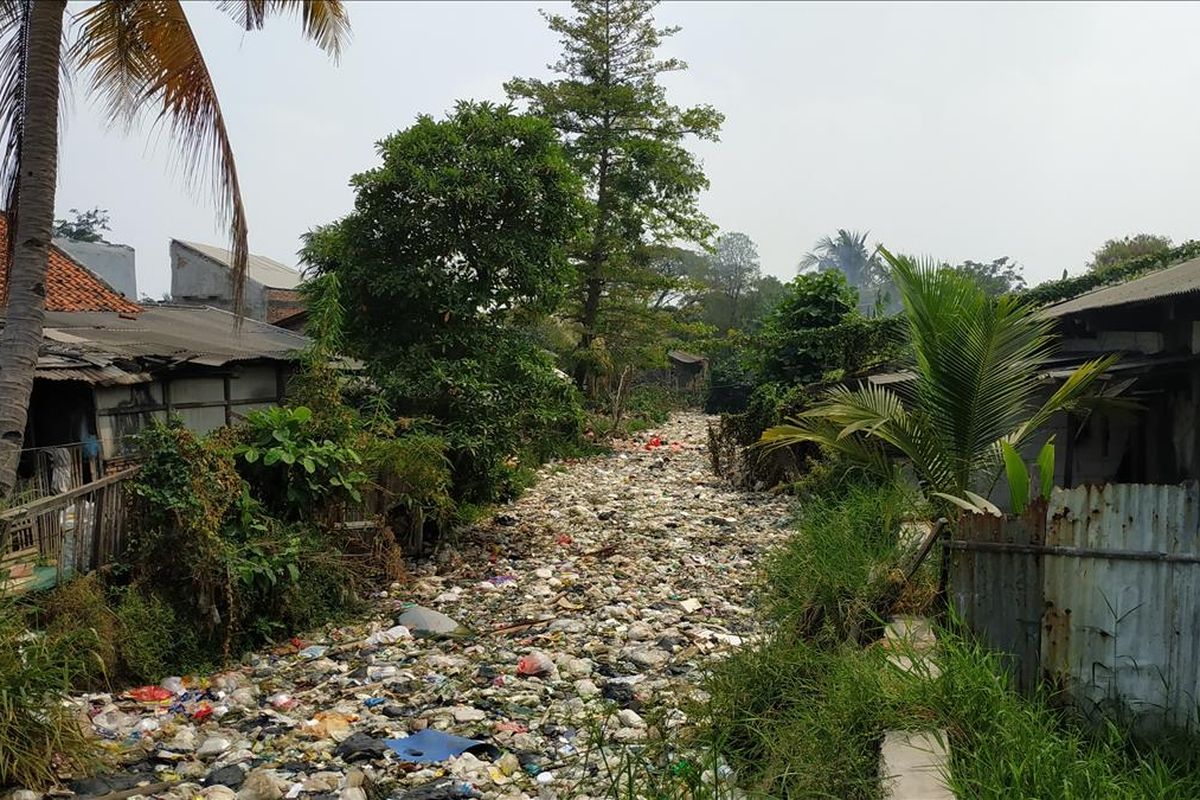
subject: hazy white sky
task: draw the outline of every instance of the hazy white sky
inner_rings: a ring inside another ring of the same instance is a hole
[[[785,278],[814,240],[841,227],[867,230],[890,248],[954,261],[1012,256],[1034,281],[1077,270],[1105,238],[1145,230],[1183,240],[1200,234],[1196,187],[1200,171],[1200,50],[1193,39],[1200,28],[1200,5],[1176,3],[831,4],[667,2],[658,9],[659,22],[683,26],[664,51],[689,61],[690,71],[670,77],[671,98],[678,104],[711,103],[727,115],[721,142],[697,146],[712,183],[701,205],[722,229],[743,231],[758,242],[765,270]],[[503,99],[501,84],[512,75],[544,74],[559,47],[537,12],[551,3],[350,3],[354,37],[339,66],[298,37],[296,21],[278,18],[264,31],[246,34],[204,2],[187,4],[217,85],[234,145],[249,217],[251,250],[293,264],[301,233],[350,210],[349,175],[375,163],[374,142],[426,112],[440,115],[459,98]],[[154,297],[169,289],[168,240],[172,237],[224,243],[207,198],[189,193],[171,165],[171,142],[165,137],[107,131],[79,87],[63,141],[57,209],[107,207],[113,216],[111,238],[137,249],[139,290]]]

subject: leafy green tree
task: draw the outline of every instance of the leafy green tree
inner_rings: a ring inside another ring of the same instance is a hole
[[[320,275],[335,274],[345,314],[341,324],[349,351],[364,358],[397,414],[424,419],[449,441],[459,494],[472,500],[492,500],[505,490],[506,462],[527,447],[542,447],[571,437],[578,427],[579,410],[572,386],[555,376],[550,359],[513,320],[535,318],[554,309],[573,273],[567,253],[580,231],[583,209],[581,183],[564,154],[555,131],[545,120],[484,103],[460,103],[449,117],[439,121],[427,116],[378,144],[382,164],[351,178],[356,195],[354,210],[343,219],[308,233],[302,256]]]
[[[987,494],[1002,471],[1002,442],[1019,448],[1059,411],[1078,406],[1113,360],[1099,359],[1080,366],[1047,399],[1039,400],[1044,361],[1054,353],[1054,321],[1039,315],[1036,307],[1010,296],[990,298],[975,281],[963,273],[928,262],[920,263],[882,251],[901,295],[912,350],[906,366],[913,374],[912,382],[886,386],[840,387],[832,390],[825,399],[786,424],[766,430],[761,441],[768,446],[784,446],[804,442],[818,442],[885,472],[889,456],[898,454],[907,459],[926,491],[946,497],[969,498],[971,493]]]
[[[1020,266],[1005,256],[986,262],[965,261],[954,268],[961,273],[972,278],[988,296],[992,297],[1024,291],[1026,284]]]
[[[53,236],[84,242],[105,242],[103,234],[110,230],[109,223],[110,218],[107,209],[95,208],[83,212],[73,208],[69,210],[74,220],[57,219],[54,223]]]
[[[717,237],[715,253],[712,258],[712,279],[714,284],[727,298],[730,311],[727,327],[738,327],[741,321],[745,297],[761,277],[761,268],[756,244],[748,235],[738,232],[731,232]]]
[[[505,85],[510,98],[526,101],[533,112],[548,119],[564,137],[570,157],[586,183],[590,226],[572,253],[579,269],[570,289],[572,313],[579,325],[575,376],[582,386],[594,372],[596,339],[612,340],[629,332],[622,310],[642,305],[640,294],[653,276],[644,250],[654,242],[704,240],[713,226],[698,209],[697,197],[709,185],[698,159],[683,147],[688,138],[715,140],[724,117],[707,105],[683,109],[668,102],[661,77],[687,67],[678,59],[659,59],[655,53],[663,41],[679,29],[656,26],[652,15],[657,3],[650,0],[573,0],[571,16],[543,13],[552,31],[561,35],[562,57],[553,67],[558,79],[516,78]]]
[[[1087,266],[1090,271],[1103,272],[1131,259],[1141,256],[1158,253],[1167,250],[1173,245],[1170,237],[1144,233],[1107,240],[1093,255]]]
[[[799,262],[799,271],[815,270],[822,272],[839,271],[845,275],[850,285],[858,290],[860,306],[865,312],[880,306],[887,306],[892,300],[889,294],[889,276],[876,251],[870,248],[866,242],[870,233],[839,229],[834,236],[827,236],[817,241],[812,250],[805,254]]]

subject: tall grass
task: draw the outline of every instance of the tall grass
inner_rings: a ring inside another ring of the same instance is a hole
[[[902,576],[898,570],[906,552],[899,535],[902,522],[918,513],[919,503],[913,491],[899,480],[876,484],[850,483],[834,494],[814,494],[801,504],[796,523],[797,534],[767,559],[764,587],[764,612],[784,628],[804,637],[821,636],[835,641],[869,639],[869,631],[878,630],[878,618],[889,611],[891,602],[900,595]]]
[[[73,711],[63,703],[66,691],[77,682],[94,676],[98,661],[96,632],[83,628],[51,635],[31,632],[27,626],[27,611],[11,600],[0,598],[0,786],[14,785],[30,788],[42,788],[55,783],[57,766],[69,764],[86,767],[96,762],[96,752],[92,740],[87,737]]]

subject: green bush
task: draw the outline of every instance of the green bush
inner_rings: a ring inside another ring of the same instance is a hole
[[[77,684],[92,679],[100,659],[97,632],[81,626],[72,631],[59,630],[53,635],[31,631],[28,611],[8,599],[0,598],[0,786],[46,788],[57,782],[58,768],[63,762],[78,769],[86,769],[96,764],[98,756],[94,741],[85,734],[73,710],[62,702],[67,692]]]
[[[894,572],[904,553],[899,540],[900,523],[916,514],[917,502],[912,491],[898,480],[875,485],[852,482],[831,496],[814,495],[801,505],[796,523],[797,534],[769,557],[765,569],[764,606],[767,613],[783,627],[805,637],[830,638],[835,641],[869,639],[870,632],[877,630],[878,617],[887,613],[900,592],[899,576]]]
[[[255,494],[276,518],[292,520],[310,518],[333,504],[362,501],[361,489],[368,476],[360,467],[363,460],[356,450],[342,442],[317,438],[312,411],[306,406],[287,407],[283,406],[256,410],[247,415],[240,431],[241,440],[233,449],[240,471],[255,488]]]
[[[172,605],[157,596],[136,587],[126,587],[114,593],[114,614],[117,620],[118,652],[121,676],[132,683],[157,683],[167,676],[196,671],[203,671],[212,664],[212,659],[205,656],[194,625],[189,621],[180,619]]]
[[[118,619],[110,609],[104,586],[96,573],[70,580],[47,591],[36,598],[35,614],[38,627],[53,639],[68,638],[80,630],[93,632],[95,636],[93,651],[96,658],[83,659],[75,679],[75,688],[99,688],[119,674],[118,645],[120,641]]]

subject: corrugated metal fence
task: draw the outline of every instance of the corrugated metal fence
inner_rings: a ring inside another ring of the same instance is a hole
[[[1018,687],[1028,690],[1042,679],[1059,688],[1089,716],[1134,718],[1141,728],[1197,727],[1200,692],[1200,496],[1196,482],[1182,485],[1112,485],[1056,490],[1048,504],[1033,507],[1023,517],[1002,519],[977,514],[965,519],[950,544],[950,595],[963,620],[992,646],[1008,654]]]

